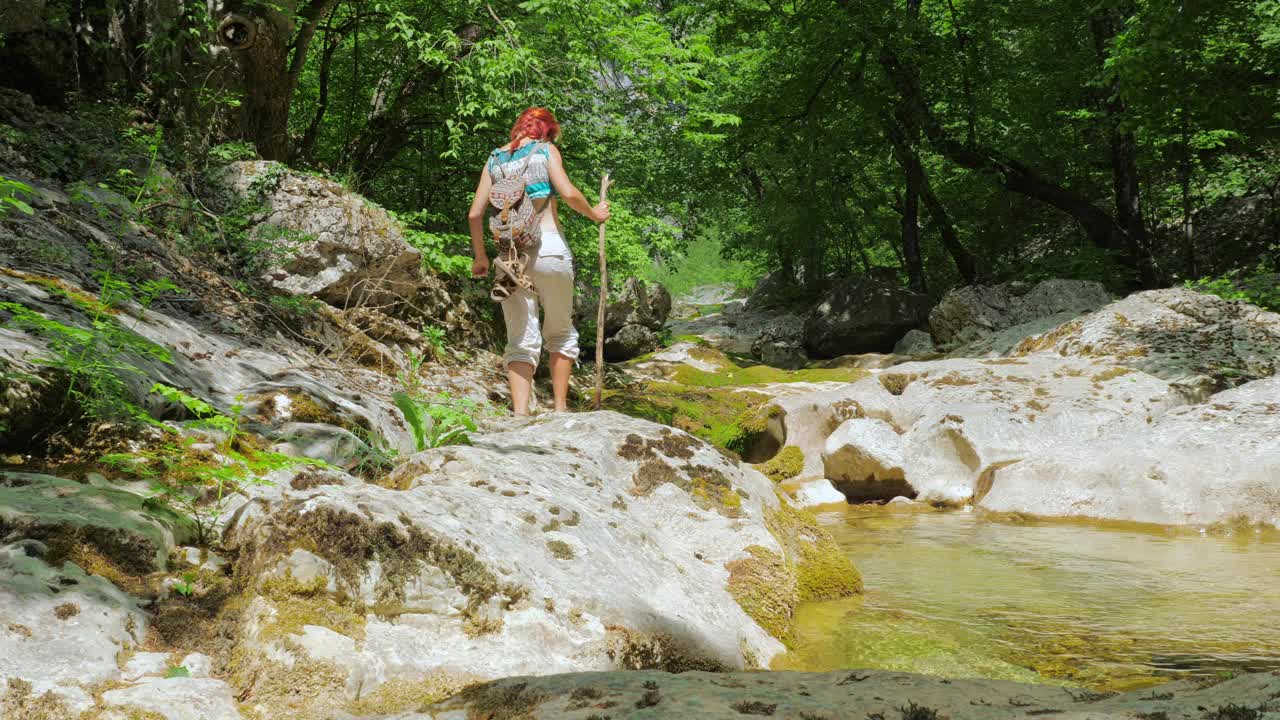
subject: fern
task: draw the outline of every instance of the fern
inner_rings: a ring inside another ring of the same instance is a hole
[[[434,428],[435,422],[413,398],[405,392],[398,391],[393,394],[393,401],[400,410],[409,426],[414,437],[416,450],[420,452],[428,448],[428,435]]]

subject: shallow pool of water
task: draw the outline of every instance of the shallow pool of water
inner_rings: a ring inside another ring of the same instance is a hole
[[[974,512],[892,513],[880,508],[853,506],[818,515],[865,577],[866,595],[845,601],[806,604],[797,610],[793,650],[774,661],[774,669],[811,670],[874,668],[913,671],[953,677],[982,677],[1083,686],[1098,690],[1142,687],[1181,677],[1280,668],[1280,540],[1248,530],[1225,536],[1143,527],[1107,526],[1047,521],[1011,522],[984,519]]]

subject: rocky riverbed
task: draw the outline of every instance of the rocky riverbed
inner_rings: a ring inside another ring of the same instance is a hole
[[[1236,705],[1258,718],[1278,690],[1273,674],[1104,698],[1080,690],[941,679],[865,670],[809,676],[760,672],[795,642],[797,608],[858,597],[865,587],[857,567],[805,505],[865,501],[1205,527],[1279,525],[1280,317],[1180,288],[1111,300],[1093,286],[1069,282],[958,291],[933,308],[873,283],[851,283],[805,312],[712,292],[679,301],[682,337],[655,349],[671,298],[633,284],[614,310],[616,328],[641,338],[609,372],[605,412],[509,418],[485,313],[456,282],[429,272],[393,217],[335,182],[266,162],[235,163],[198,178],[178,179],[151,165],[173,202],[142,208],[99,182],[94,158],[83,158],[84,178],[52,177],[5,139],[0,174],[30,185],[33,213],[0,216],[0,709],[5,718],[220,720],[238,718],[428,717],[862,717],[874,713],[987,717],[1057,711],[1082,717],[1197,717]],[[6,93],[0,102],[14,127],[77,133],[75,122]],[[461,412],[468,442],[426,448]],[[250,258],[224,252],[229,232],[260,253]],[[874,335],[874,346],[841,341]]]

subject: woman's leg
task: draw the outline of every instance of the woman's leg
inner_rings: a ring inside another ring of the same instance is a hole
[[[507,334],[507,342],[503,360],[506,366],[514,413],[519,416],[528,415],[532,381],[541,350],[541,331],[537,310],[537,295],[527,290],[520,290],[502,302],[502,307]]]
[[[568,408],[567,402],[570,379],[575,360],[557,352],[551,352],[549,365],[552,379],[555,408],[556,412],[567,412]]]
[[[542,327],[542,338],[549,353],[555,405],[557,411],[566,411],[570,377],[579,352],[578,345],[578,334],[573,324],[574,273],[571,259],[558,256],[539,257],[539,265],[534,280],[537,287],[543,310]]]
[[[528,415],[529,403],[535,366],[526,362],[515,361],[508,364],[507,369],[508,379],[513,407],[513,411],[516,416],[523,416]]]

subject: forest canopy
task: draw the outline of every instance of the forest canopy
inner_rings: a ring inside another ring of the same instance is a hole
[[[334,177],[400,214],[422,243],[444,254],[465,252],[465,214],[481,163],[527,105],[551,107],[566,128],[561,143],[571,175],[589,195],[606,168],[617,180],[609,240],[614,277],[671,277],[688,263],[705,279],[747,284],[765,272],[779,270],[814,291],[835,277],[874,273],[934,295],[961,283],[1056,277],[1097,278],[1118,289],[1208,278],[1239,280],[1280,271],[1280,2],[1273,0],[1028,0],[1011,4],[973,0],[703,0],[437,0],[46,0],[0,9],[0,81],[50,105],[106,103],[131,109],[133,122],[163,129],[169,162],[193,178],[213,163],[260,157]],[[576,224],[569,239],[585,258],[595,235]]]

